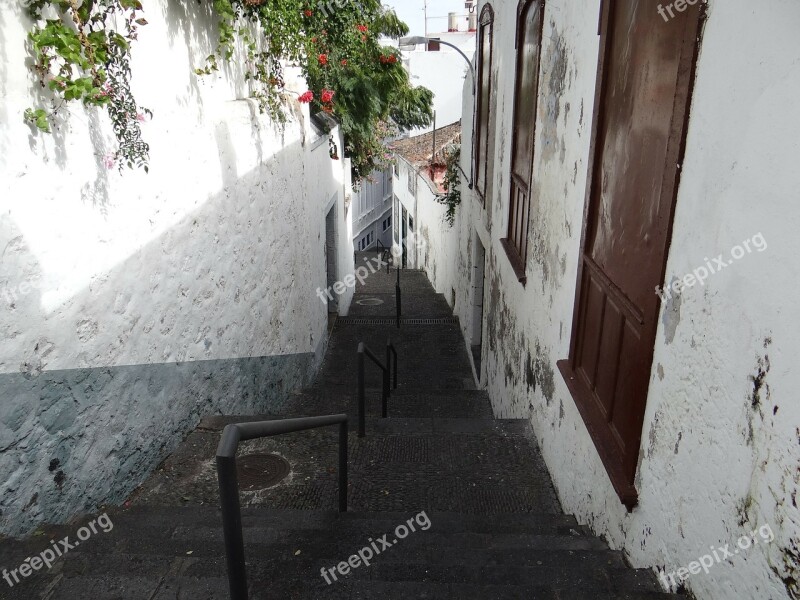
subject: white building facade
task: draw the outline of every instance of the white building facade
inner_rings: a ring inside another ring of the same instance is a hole
[[[794,107],[800,94],[800,4],[779,0],[754,5],[743,0],[715,0],[659,6],[644,1],[500,0],[480,3],[477,102],[468,83],[464,88],[461,200],[454,232],[438,230],[436,206],[417,207],[417,227],[440,239],[427,245],[433,256],[422,262],[437,290],[451,300],[469,345],[482,348],[475,376],[490,393],[496,417],[529,418],[565,510],[624,551],[635,567],[653,567],[665,588],[686,587],[700,599],[800,598],[800,405],[796,398],[800,377],[793,361],[800,350],[800,325],[794,315],[800,268],[798,190],[800,186],[800,119]]]
[[[470,69],[465,59],[454,49],[446,45],[433,42],[429,44],[419,44],[412,50],[403,51],[403,63],[408,72],[413,85],[426,87],[434,93],[434,109],[436,113],[436,127],[451,123],[461,119],[462,105],[462,84],[465,79],[469,82],[471,78]],[[470,60],[474,59],[476,32],[467,30],[429,34],[430,38],[456,45]],[[415,129],[409,133],[414,136],[432,131],[433,123],[428,127]]]
[[[116,170],[102,164],[113,138],[102,114],[76,106],[50,137],[33,131],[21,118],[37,92],[26,63],[27,18],[20,2],[5,11],[0,27],[3,54],[0,95],[0,180],[5,188],[0,201],[0,449],[0,534],[23,534],[43,522],[60,523],[82,511],[123,500],[207,414],[264,414],[313,379],[328,344],[328,308],[317,293],[353,274],[350,167],[347,161],[331,161],[327,136],[310,123],[307,107],[289,98],[290,120],[283,131],[258,112],[243,78],[221,73],[200,79],[193,72],[215,48],[213,36],[194,34],[214,29],[214,22],[199,14],[191,17],[197,28],[183,30],[186,6],[155,0],[147,8],[165,16],[143,28],[133,54],[134,94],[156,116],[142,128],[151,148],[150,172]],[[353,289],[345,286],[335,308],[346,315]],[[334,141],[342,148],[341,135],[334,129]],[[300,80],[292,89],[307,89]]]
[[[391,248],[392,238],[392,180],[391,169],[384,171],[376,171],[362,182],[360,188],[354,193],[353,210],[353,224],[354,236],[353,243],[357,251],[376,249],[379,245],[385,248]]]

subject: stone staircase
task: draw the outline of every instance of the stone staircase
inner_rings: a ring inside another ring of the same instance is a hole
[[[357,291],[350,317],[337,322],[317,384],[276,404],[269,414],[250,416],[209,416],[122,507],[108,510],[115,529],[95,535],[61,559],[50,571],[40,571],[12,589],[0,580],[0,598],[94,599],[221,599],[228,598],[224,551],[214,457],[221,431],[227,423],[344,412],[350,415],[348,514],[337,513],[337,431],[324,429],[247,442],[240,449],[239,456],[277,454],[289,462],[291,474],[271,488],[242,491],[243,523],[251,598],[446,599],[655,599],[674,597],[661,592],[653,573],[628,568],[623,557],[563,512],[526,421],[494,420],[488,396],[474,386],[464,341],[442,297],[435,293],[421,272],[402,272],[404,318],[433,321],[423,325],[404,324],[400,330],[382,323],[394,314],[394,273],[373,273]],[[355,434],[356,347],[361,340],[382,357],[389,337],[399,352],[399,387],[391,395],[389,419],[380,419],[380,370],[367,365],[368,413],[365,439]],[[46,529],[27,540],[0,543],[2,566],[17,565],[55,540],[74,533],[81,523]],[[368,550],[373,550],[369,566],[363,563]]]

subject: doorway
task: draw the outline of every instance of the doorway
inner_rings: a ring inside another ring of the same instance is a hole
[[[477,234],[474,233],[474,246],[473,267],[474,273],[473,277],[472,302],[473,306],[471,340],[471,350],[477,378],[480,382],[481,376],[481,367],[483,343],[483,328],[486,263],[486,251]]]
[[[327,289],[333,297],[327,304],[329,314],[334,313],[338,313],[338,298],[334,291],[334,284],[338,281],[337,266],[337,214],[336,210],[337,206],[335,202],[326,216],[326,237],[325,248],[326,270],[326,279]]]

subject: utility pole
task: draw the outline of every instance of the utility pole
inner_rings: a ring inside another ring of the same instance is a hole
[[[427,13],[428,0],[423,0],[424,6],[424,10],[425,32],[425,37],[428,37],[428,11]]]

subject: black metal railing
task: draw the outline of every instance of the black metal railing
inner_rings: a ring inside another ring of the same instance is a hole
[[[387,349],[386,353],[387,357],[386,362],[387,366],[390,370],[390,376],[393,380],[393,384],[392,388],[396,390],[398,387],[398,354],[390,339],[387,342]]]
[[[365,357],[369,358],[373,363],[381,369],[383,377],[382,390],[382,418],[388,418],[388,403],[391,393],[392,363],[394,367],[394,388],[397,389],[397,353],[390,340],[387,344],[387,361],[385,366],[378,358],[363,342],[359,343],[358,352],[358,437],[365,437],[366,403],[365,370]],[[394,355],[394,363],[389,359],[392,354]]]
[[[235,424],[225,426],[216,456],[227,566],[231,600],[248,600],[248,592],[242,523],[236,461],[236,456],[240,442],[255,439],[335,425],[339,425],[339,512],[347,512],[348,452],[348,417],[344,414]]]
[[[401,329],[402,305],[401,293],[400,278],[400,269],[398,265],[397,272],[397,279],[395,291],[396,293],[396,325],[397,329]]]

